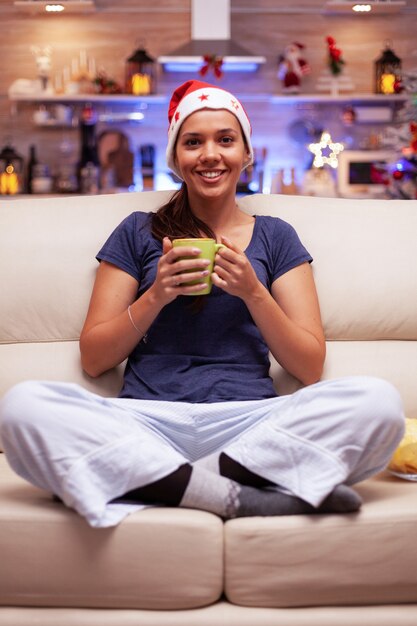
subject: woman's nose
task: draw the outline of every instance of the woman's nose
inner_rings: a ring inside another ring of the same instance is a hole
[[[201,154],[200,158],[205,161],[218,161],[220,157],[220,152],[218,146],[216,142],[210,142],[205,142],[202,147]]]

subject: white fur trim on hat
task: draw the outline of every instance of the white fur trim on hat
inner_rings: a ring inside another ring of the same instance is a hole
[[[245,168],[253,162],[253,150],[251,142],[251,127],[249,119],[243,107],[237,98],[230,93],[220,88],[208,86],[210,87],[197,89],[186,94],[180,101],[172,116],[168,134],[168,143],[166,151],[166,158],[168,167],[181,179],[181,174],[176,166],[175,159],[175,146],[179,130],[182,124],[187,117],[198,110],[209,109],[217,110],[222,109],[228,110],[235,115],[239,122],[241,127],[246,141],[250,156],[243,168]]]

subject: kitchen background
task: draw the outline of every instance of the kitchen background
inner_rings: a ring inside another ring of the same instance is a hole
[[[83,116],[94,122],[94,137],[100,138],[99,155],[102,167],[110,152],[117,152],[122,161],[121,171],[104,176],[102,170],[100,182],[103,191],[175,187],[176,182],[167,172],[164,155],[167,129],[166,113],[170,94],[177,85],[191,78],[202,79],[197,71],[166,72],[157,61],[154,66],[156,76],[155,93],[148,97],[94,96],[84,92],[92,89],[81,81],[84,65],[90,75],[100,75],[110,90],[119,85],[124,92],[127,59],[142,45],[155,60],[191,40],[192,0],[155,0],[151,3],[131,0],[96,0],[93,12],[52,14],[23,12],[10,0],[0,0],[2,71],[0,75],[0,148],[10,144],[24,160],[25,169],[33,146],[37,159],[53,182],[53,187],[39,185],[38,191],[71,191],[71,171],[75,175],[81,152],[79,118]],[[242,189],[300,193],[315,193],[306,187],[306,172],[311,165],[312,155],[307,146],[310,142],[319,140],[322,130],[329,131],[334,142],[342,142],[348,149],[380,149],[406,98],[404,94],[374,97],[374,65],[387,44],[401,60],[403,71],[414,70],[417,65],[417,44],[416,40],[417,0],[407,0],[399,13],[331,13],[325,11],[325,0],[305,0],[297,4],[281,0],[230,0],[231,38],[255,55],[266,59],[254,72],[225,72],[217,79],[212,65],[203,79],[231,90],[240,97],[252,121],[254,146],[257,152],[257,164],[249,179],[242,179]],[[299,94],[286,94],[277,75],[278,60],[292,41],[304,44],[302,55],[308,62],[311,71],[303,77]],[[336,97],[329,86],[323,91],[319,89],[327,70],[327,35],[334,38],[345,62]],[[34,50],[39,58],[49,48],[51,65],[47,87],[52,94],[32,92],[38,75]],[[143,120],[128,119],[134,113]]]

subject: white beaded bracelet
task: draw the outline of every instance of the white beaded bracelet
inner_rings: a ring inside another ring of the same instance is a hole
[[[127,309],[128,314],[130,321],[132,325],[139,334],[142,335],[142,340],[145,344],[147,341],[147,333],[144,333],[135,323],[132,316],[130,308],[130,304]]]

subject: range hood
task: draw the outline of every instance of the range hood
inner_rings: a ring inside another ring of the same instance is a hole
[[[266,61],[265,57],[254,55],[239,44],[231,40],[230,18],[231,14],[230,0],[191,0],[191,41],[165,55],[158,57],[158,61],[163,67],[165,71],[184,72],[188,71],[192,72],[200,70],[204,63],[204,57],[209,56],[213,58],[219,56],[222,60],[221,71],[254,71]]]

